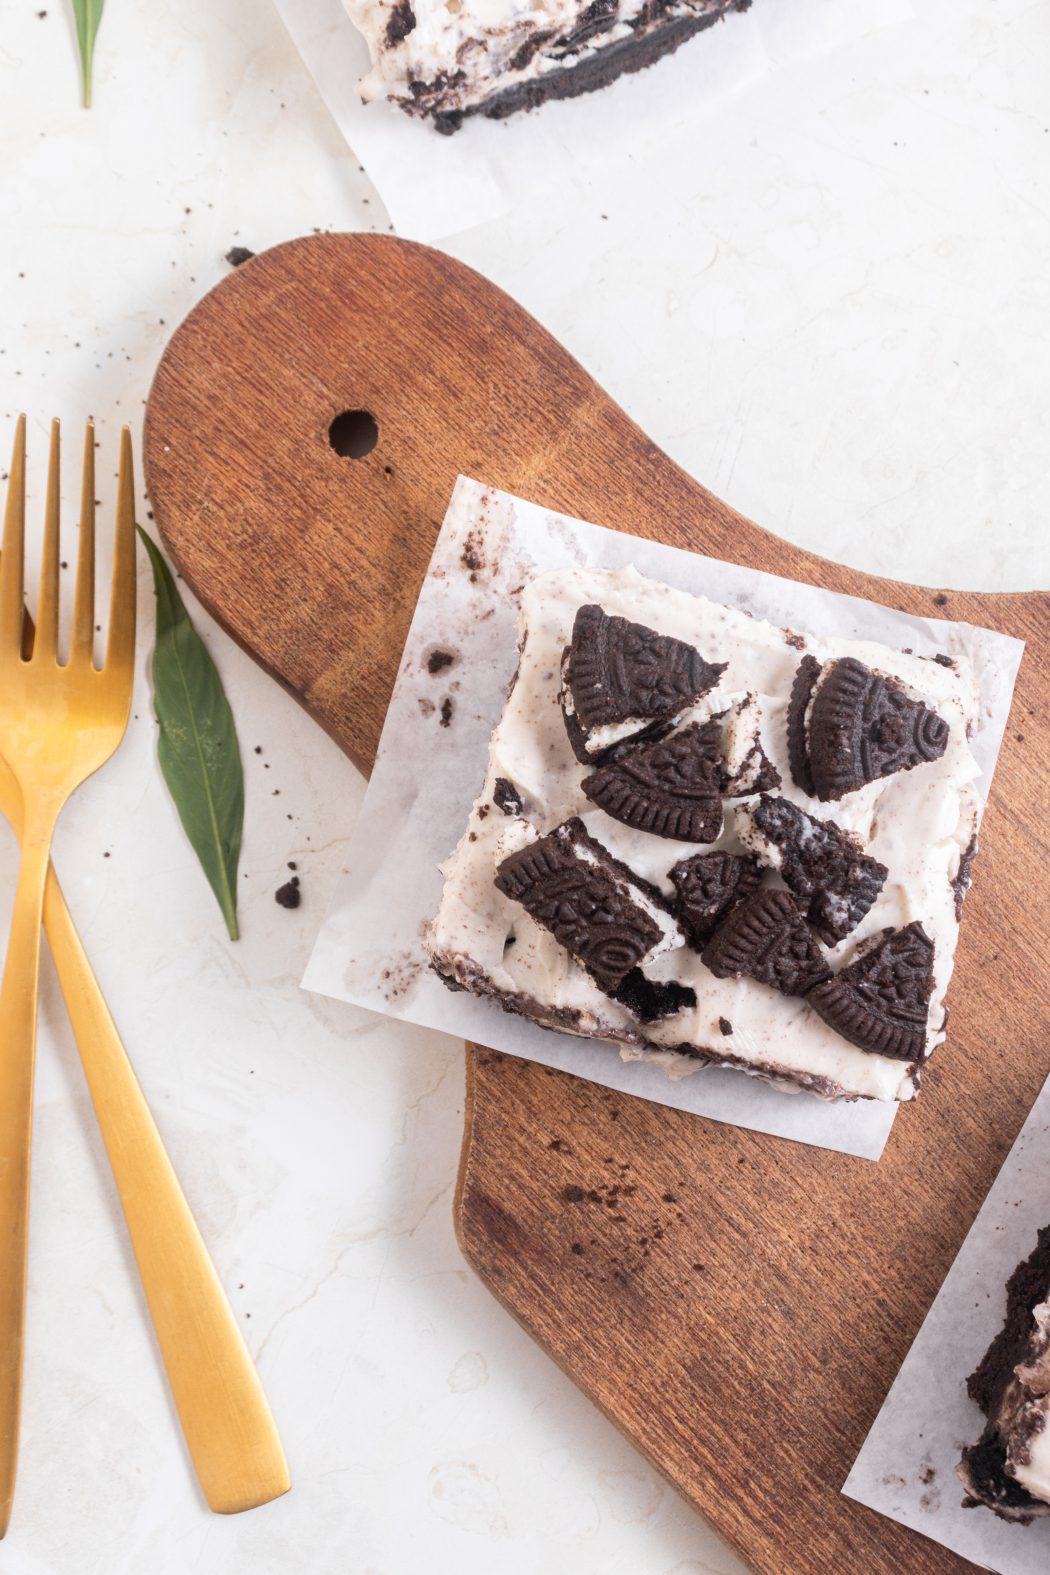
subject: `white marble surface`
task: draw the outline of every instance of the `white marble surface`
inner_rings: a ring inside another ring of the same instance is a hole
[[[56,850],[73,908],[272,1397],[296,1480],[291,1497],[241,1518],[212,1518],[201,1503],[180,1444],[57,990],[48,973],[42,1011],[24,1441],[15,1518],[0,1560],[5,1575],[255,1575],[434,1572],[708,1575],[741,1567],[495,1305],[459,1259],[448,1212],[461,1130],[462,1060],[458,1044],[305,997],[296,987],[362,788],[333,745],[224,638],[203,622],[231,691],[246,755],[248,793],[240,944],[231,946],[157,779],[144,676],[125,748],[66,812]],[[940,584],[1015,588],[1050,582],[1045,507],[1050,397],[1046,64],[1050,8],[1017,0],[926,0],[920,19],[789,74],[757,98],[741,97],[702,143],[630,165],[614,184],[552,192],[498,225],[456,238],[450,248],[517,294],[683,464],[739,508],[794,539],[869,568]],[[0,228],[0,441],[6,447],[18,407],[32,412],[34,495],[39,503],[45,418],[99,419],[105,506],[118,422],[134,422],[169,327],[224,270],[222,255],[236,240],[255,249],[315,227],[386,227],[379,201],[331,125],[274,14],[264,4],[109,0],[99,41],[95,111],[81,113],[64,0],[7,6],[0,46],[3,224]],[[288,858],[299,862],[305,903],[291,914],[272,901]],[[678,160],[703,161],[704,200],[676,202]],[[0,840],[0,885],[9,890],[15,862],[9,839]]]

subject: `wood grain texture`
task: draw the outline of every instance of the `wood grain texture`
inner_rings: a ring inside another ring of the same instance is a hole
[[[972,1568],[964,1560],[843,1498],[838,1490],[936,1290],[1050,1067],[1050,994],[1043,954],[1048,806],[1050,597],[947,593],[877,580],[798,550],[739,516],[675,467],[539,325],[491,284],[442,254],[392,239],[348,234],[299,240],[256,257],[205,298],[173,337],[156,376],[146,416],[145,454],[152,504],[168,549],[200,599],[367,771],[373,757],[411,613],[455,476],[461,471],[560,511],[908,610],[989,624],[1029,641],[985,826],[952,986],[950,1043],[933,1058],[918,1105],[903,1108],[880,1165],[700,1120],[481,1049],[468,1051],[468,1107],[455,1217],[464,1254],[494,1293],[600,1407],[757,1570],[773,1575],[940,1575]],[[333,415],[357,407],[373,412],[380,441],[364,460],[340,459],[326,440]]]

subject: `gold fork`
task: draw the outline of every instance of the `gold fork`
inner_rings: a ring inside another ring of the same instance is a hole
[[[85,437],[80,542],[70,659],[64,668],[57,666],[59,449],[57,422],[52,427],[39,624],[28,658],[23,602],[25,419],[19,420],[10,477],[0,577],[0,735],[7,761],[0,759],[0,807],[22,839],[23,857],[0,1004],[0,1537],[9,1523],[16,1469],[25,1291],[26,1235],[40,905],[94,1105],[119,1191],[155,1329],[191,1456],[211,1509],[233,1513],[274,1499],[291,1486],[284,1457],[265,1395],[47,860],[51,832],[64,800],[117,746],[126,726],[133,675],[135,610],[133,479],[129,434],[122,432],[109,637],[104,668],[94,669],[94,434],[90,423]]]

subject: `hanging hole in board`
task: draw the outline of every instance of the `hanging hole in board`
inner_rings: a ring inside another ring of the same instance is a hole
[[[362,409],[343,411],[332,420],[328,431],[329,443],[333,450],[342,457],[353,459],[362,459],[376,447],[379,433],[377,424],[370,412]]]

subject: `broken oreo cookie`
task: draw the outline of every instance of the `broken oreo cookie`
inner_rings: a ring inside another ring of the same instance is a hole
[[[747,975],[776,988],[786,995],[804,996],[830,977],[831,972],[790,892],[764,886],[730,909],[702,953],[702,962],[718,979]]]
[[[835,1031],[858,1048],[890,1058],[909,1061],[922,1059],[926,1050],[929,1004],[933,983],[934,946],[921,924],[915,921],[900,931],[890,930],[828,982],[822,984],[809,995],[808,1002]]]
[[[629,971],[681,942],[675,921],[655,888],[650,889],[588,833],[579,818],[573,818],[548,834],[511,853],[499,863],[494,883],[500,891],[518,903],[585,967],[602,989],[611,994]]]
[[[819,661],[811,655],[805,655],[799,665],[794,676],[787,712],[787,739],[790,769],[795,783],[808,797],[816,796],[808,755],[806,728],[806,714],[821,668]]]
[[[812,817],[785,798],[763,795],[755,803],[739,807],[736,826],[742,840],[779,872],[822,941],[831,946],[845,938],[872,907],[888,876],[887,867],[864,852],[859,838],[830,821]]]
[[[661,981],[648,978],[640,968],[634,968],[624,976],[619,985],[610,993],[612,998],[624,1005],[643,1023],[648,1024],[673,1016],[684,1009],[696,1007],[697,997],[693,989],[674,980]]]
[[[723,817],[719,781],[721,754],[721,727],[718,721],[692,724],[664,738],[640,744],[611,764],[599,768],[581,782],[583,793],[609,815],[627,825],[663,837],[690,842],[712,842],[721,833]]]
[[[797,672],[788,714],[788,743],[793,775],[801,788],[823,801],[834,800],[875,780],[941,758],[946,748],[950,729],[944,719],[919,700],[911,699],[897,679],[877,673],[852,656],[837,659],[815,673],[807,656]]]
[[[693,855],[677,863],[668,873],[678,895],[676,910],[692,946],[699,951],[710,937],[725,912],[733,903],[750,895],[760,884],[761,870],[754,859],[722,851]]]
[[[758,696],[749,692],[717,715],[723,731],[722,742],[723,757],[720,768],[720,784],[722,796],[726,798],[748,796],[778,788],[781,784],[780,774],[766,754],[762,740],[762,711]]]
[[[618,616],[607,615],[596,603],[578,608],[566,658],[563,704],[570,740],[578,757],[587,762],[615,743],[661,721],[670,721],[714,686],[727,665],[710,663],[691,645]]]

